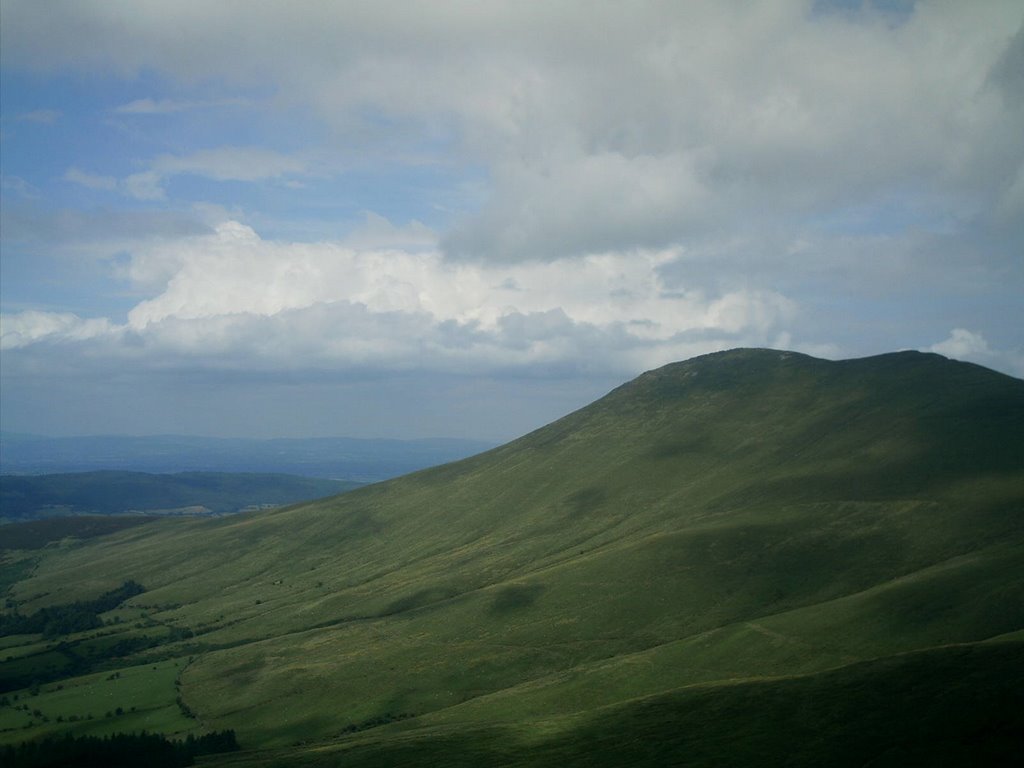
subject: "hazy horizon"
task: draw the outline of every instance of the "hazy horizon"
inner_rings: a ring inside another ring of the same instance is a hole
[[[346,440],[369,441],[423,442],[448,440],[467,443],[494,444],[492,441],[478,440],[440,435],[418,438],[363,437],[350,435],[323,435],[319,436],[297,435],[285,435],[265,438],[230,435],[186,433],[106,433],[84,434],[48,434],[0,430],[0,438],[19,438],[52,440],[71,439],[129,439],[136,438],[201,440],[218,441],[248,441],[255,442],[284,441]]]

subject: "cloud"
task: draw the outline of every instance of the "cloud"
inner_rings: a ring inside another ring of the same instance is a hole
[[[79,342],[110,334],[114,330],[112,324],[104,319],[83,319],[71,313],[58,313],[34,311],[25,311],[15,314],[7,314],[0,316],[0,350],[14,350],[42,342],[59,341]]]
[[[202,150],[186,155],[160,155],[149,163],[149,169],[120,179],[110,176],[94,174],[72,167],[64,175],[65,180],[98,190],[119,190],[128,196],[140,200],[150,201],[167,199],[164,185],[169,178],[180,175],[194,175],[222,182],[229,181],[251,182],[279,179],[307,173],[310,168],[310,160],[256,147],[240,147],[226,146],[213,149]]]
[[[119,185],[129,196],[138,200],[152,201],[166,199],[166,193],[162,185],[165,179],[165,175],[155,171],[147,171],[130,175],[121,181]]]
[[[453,157],[487,170],[488,187],[478,210],[468,210],[441,243],[461,258],[552,259],[626,247],[660,247],[702,235],[809,217],[911,195],[921,200],[931,222],[966,221],[995,210],[1016,210],[1024,152],[1019,69],[1024,8],[1013,0],[976,4],[918,3],[897,15],[871,11],[871,3],[835,14],[804,0],[756,4],[729,2],[594,4],[572,0],[541,5],[499,1],[476,7],[455,0],[411,6],[400,13],[359,3],[275,5],[172,3],[67,2],[54,5],[12,0],[5,5],[4,54],[17,66],[47,70],[70,67],[129,75],[156,70],[184,85],[213,78],[229,87],[270,86],[283,106],[308,105],[343,138],[354,131],[380,148],[438,142],[452,147]],[[241,152],[158,160],[151,171],[165,177],[179,172],[240,180],[287,177],[309,171],[300,160],[256,155],[250,172]],[[191,102],[142,99],[121,108],[135,113],[173,111]],[[153,185],[142,185],[142,194],[156,197]]]
[[[799,312],[793,301],[773,291],[741,289],[710,294],[701,288],[667,291],[656,270],[680,257],[676,250],[614,252],[528,263],[460,263],[446,260],[421,225],[399,228],[372,214],[365,229],[354,234],[352,242],[290,243],[262,239],[251,227],[232,221],[222,222],[212,234],[137,244],[118,274],[149,297],[133,306],[122,325],[103,318],[82,320],[74,315],[32,312],[5,317],[5,345],[12,350],[43,343],[78,342],[82,359],[129,358],[148,366],[189,359],[194,365],[258,369],[377,368],[480,372],[552,365],[582,370],[629,371],[669,361],[684,353],[733,346],[740,342],[763,344],[788,328]],[[412,241],[412,250],[394,244]]]
[[[230,98],[211,100],[190,100],[156,99],[148,98],[137,99],[117,107],[113,111],[118,114],[141,115],[166,115],[200,109],[249,106],[253,103],[250,99],[242,98]]]
[[[128,251],[147,241],[155,239],[173,239],[209,233],[208,216],[203,211],[153,210],[116,210],[100,208],[85,211],[60,209],[54,211],[31,208],[4,208],[0,213],[0,225],[5,245],[4,260],[13,260],[22,246],[28,246],[29,257],[43,245],[46,252],[79,253],[92,251],[107,256],[120,250]]]
[[[162,185],[167,179],[179,175],[194,175],[222,182],[229,181],[252,182],[285,178],[306,173],[310,167],[308,160],[256,147],[237,147],[227,146],[214,149],[202,150],[186,155],[161,155],[152,162],[150,170],[128,177],[123,183],[129,195],[138,199],[147,200],[161,199],[166,196]]]
[[[993,354],[982,335],[960,328],[955,328],[945,341],[932,345],[928,350],[937,353],[956,358],[965,358],[979,355],[984,356]]]
[[[62,117],[62,112],[57,110],[45,109],[39,109],[28,112],[19,114],[16,120],[44,124],[53,124]]]
[[[4,175],[0,181],[0,185],[5,190],[9,190],[24,199],[31,200],[38,199],[41,195],[40,190],[21,177],[17,176],[10,176]]]
[[[402,227],[395,226],[386,218],[371,211],[366,211],[363,215],[363,221],[349,233],[345,240],[349,246],[363,250],[398,248],[410,251],[425,249],[432,250],[436,248],[438,240],[437,234],[421,222],[413,221]]]
[[[112,191],[117,189],[118,185],[118,181],[115,177],[92,174],[73,167],[66,171],[63,178],[67,181],[84,186],[91,189],[98,190]]]
[[[214,149],[202,150],[184,156],[162,155],[152,163],[153,172],[163,177],[181,174],[191,174],[219,181],[255,181],[305,173],[309,168],[309,161],[299,157],[287,155],[257,147],[241,147],[227,146]]]
[[[1012,372],[1018,376],[1024,376],[1024,351],[1018,350],[1013,351],[992,349],[983,335],[963,328],[954,328],[947,339],[930,346],[927,350],[952,358],[970,361],[989,366],[995,366]]]
[[[842,356],[838,345],[813,335],[808,310],[792,295],[768,288],[707,279],[705,271],[690,269],[691,254],[680,248],[629,249],[553,259],[521,261],[453,261],[444,257],[435,234],[418,222],[399,227],[371,212],[348,240],[299,243],[264,239],[248,225],[227,219],[212,230],[124,242],[129,254],[114,269],[141,299],[120,323],[105,317],[84,319],[68,313],[28,312],[4,316],[4,348],[33,357],[60,348],[54,370],[109,361],[156,369],[178,366],[216,370],[256,371],[377,370],[488,374],[504,371],[581,371],[625,375],[704,352],[736,346],[783,346],[829,357]],[[1024,372],[1024,357],[1014,352],[993,349],[981,333],[958,328],[930,350],[1016,372]]]
[[[672,154],[629,157],[612,151],[535,165],[505,165],[495,172],[498,190],[485,207],[444,239],[445,248],[451,255],[470,258],[485,254],[502,258],[545,258],[635,247],[662,247],[678,240],[682,233],[700,226],[711,208],[711,193],[700,177],[701,158],[697,155]]]

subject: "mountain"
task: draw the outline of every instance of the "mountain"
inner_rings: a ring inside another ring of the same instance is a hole
[[[246,473],[277,473],[365,482],[374,482],[469,456],[492,447],[492,443],[448,438],[409,440],[337,438],[279,439],[229,439],[186,436],[97,436],[52,438],[7,432],[0,435],[0,467],[5,474],[50,474],[101,471],[131,471],[153,473],[207,472]]]
[[[132,472],[100,471],[96,472],[44,475],[0,476],[0,521],[10,522],[69,514],[180,513],[233,513],[249,508],[276,506],[330,496],[358,487],[359,483],[277,474],[195,472],[166,475]]]
[[[237,518],[162,521],[68,547],[25,553],[8,594],[22,614],[89,599],[130,579],[147,589],[107,615],[108,627],[19,650],[0,666],[0,682],[51,672],[35,700],[42,714],[98,697],[124,702],[125,716],[91,723],[88,731],[233,729],[246,751],[223,765],[791,765],[1000,764],[1023,746],[1024,574],[1024,382],[974,365],[911,351],[837,363],[774,350],[733,350],[678,363],[645,374],[576,413],[490,452],[302,506]],[[124,677],[110,682],[78,663],[119,641],[130,651],[116,658]],[[0,739],[54,728],[0,709]]]

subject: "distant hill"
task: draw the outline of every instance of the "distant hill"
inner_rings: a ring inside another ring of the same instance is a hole
[[[66,539],[85,539],[108,535],[124,529],[159,520],[161,516],[151,515],[119,514],[113,515],[78,515],[56,516],[4,523],[0,532],[0,553],[4,550],[35,550]],[[0,577],[0,589],[6,590],[8,584]],[[31,564],[29,559],[21,562]],[[4,570],[0,566],[0,575]]]
[[[834,362],[773,350],[732,350],[648,371],[591,405],[518,440],[477,456],[304,505],[242,517],[161,521],[69,546],[19,554],[7,599],[26,617],[49,607],[56,617],[132,579],[147,589],[105,616],[106,626],[90,634],[6,639],[0,677],[26,697],[30,680],[43,681],[27,708],[47,713],[88,712],[94,701],[120,701],[124,714],[59,728],[24,710],[0,710],[0,742],[52,732],[233,729],[245,752],[204,766],[581,766],[748,765],[779,766],[1005,765],[1024,745],[1024,382],[977,366],[913,352]],[[125,679],[108,680],[113,663]]]
[[[53,438],[3,432],[0,436],[0,471],[6,474],[46,474],[108,470],[159,473],[195,472],[276,473],[364,482],[374,482],[463,458],[493,447],[491,443],[448,438],[409,440],[326,438],[258,440],[252,439],[224,439],[184,436],[102,436]]]
[[[164,514],[222,514],[269,506],[278,506],[334,495],[359,487],[359,483],[277,474],[196,472],[164,475],[135,472],[98,471],[85,473],[0,476],[0,521],[9,522],[72,514],[104,515],[133,513]]]

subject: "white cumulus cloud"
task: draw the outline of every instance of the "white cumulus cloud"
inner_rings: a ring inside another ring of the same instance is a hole
[[[18,313],[0,315],[0,349],[13,350],[41,342],[79,342],[109,335],[117,331],[111,322],[104,318],[83,319],[73,313],[58,313],[29,310]]]
[[[226,220],[211,234],[141,243],[121,270],[122,277],[150,295],[131,309],[122,325],[107,319],[82,320],[72,315],[32,312],[5,317],[5,345],[16,348],[56,339],[87,342],[93,356],[129,354],[155,360],[166,354],[191,357],[206,364],[263,367],[422,367],[434,370],[491,370],[540,364],[555,364],[620,371],[666,362],[682,354],[744,343],[766,343],[796,320],[795,302],[773,291],[742,289],[713,292],[699,286],[668,291],[657,269],[680,258],[676,249],[611,252],[544,261],[516,263],[446,261],[435,242],[428,248],[423,226],[400,228],[373,216],[351,242],[290,243],[263,239],[250,226]],[[367,247],[367,242],[413,238],[417,248]]]
[[[927,350],[952,358],[974,362],[988,366],[994,366],[1020,377],[1024,377],[1024,350],[1000,349],[993,349],[982,334],[962,328],[954,328],[947,339],[930,346]]]
[[[931,346],[929,351],[955,358],[967,358],[975,356],[985,356],[993,354],[988,344],[982,335],[962,328],[954,328],[947,339]]]

